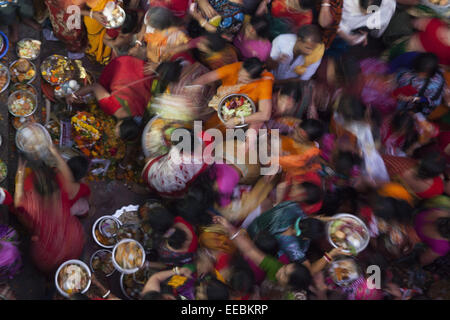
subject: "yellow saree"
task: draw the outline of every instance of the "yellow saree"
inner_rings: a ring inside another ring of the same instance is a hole
[[[95,59],[100,64],[106,65],[110,60],[112,49],[103,44],[103,40],[107,30],[103,25],[96,20],[89,17],[90,16],[84,16],[84,22],[86,26],[88,37],[88,47],[86,50],[86,54],[91,57]],[[104,9],[107,3],[112,0],[87,0],[86,3],[88,7],[97,12],[102,12]]]

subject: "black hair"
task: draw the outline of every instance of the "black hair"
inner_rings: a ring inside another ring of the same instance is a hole
[[[308,136],[310,141],[316,141],[320,139],[323,135],[325,131],[324,125],[321,121],[314,119],[305,119],[307,120],[303,120],[300,124],[300,128],[301,128],[306,132]]]
[[[152,290],[147,292],[143,295],[141,296],[141,300],[165,300],[164,297],[161,292],[155,291]]]
[[[167,241],[170,246],[175,249],[179,249],[183,247],[183,245],[187,239],[187,236],[185,232],[181,229],[177,227],[174,227],[174,232],[168,237]]]
[[[159,234],[163,234],[173,226],[174,222],[174,217],[168,210],[163,207],[158,206],[154,208],[149,209],[147,220],[151,227],[154,232]]]
[[[321,201],[323,196],[321,187],[317,185],[310,182],[305,182],[301,183],[301,185],[305,190],[306,195],[306,199],[302,201],[308,204],[314,204],[320,201],[320,199]]]
[[[49,196],[55,193],[59,189],[58,185],[56,181],[56,172],[42,161],[38,160],[29,160],[27,165],[31,168],[34,175],[33,184],[34,188],[40,196]]]
[[[82,156],[76,156],[71,158],[66,162],[69,167],[76,182],[80,181],[83,177],[85,177],[88,171],[89,167],[89,161],[86,157]]]
[[[279,247],[278,242],[275,236],[271,234],[268,230],[262,230],[257,234],[256,234],[253,240],[256,247],[267,255],[276,256],[279,250]]]
[[[316,4],[316,0],[299,0],[299,2],[300,6],[304,9],[314,9]]]
[[[353,166],[358,165],[361,163],[362,159],[357,155],[351,152],[345,151],[339,151],[336,155],[333,160],[335,169],[336,172],[343,175],[350,176]]]
[[[301,230],[301,234],[300,237],[305,238],[307,238],[313,240],[321,238],[325,233],[325,226],[324,222],[318,219],[312,218],[304,218],[306,219],[301,219],[299,223],[299,229]]]
[[[339,103],[338,108],[338,112],[343,116],[344,120],[349,121],[363,121],[365,117],[366,111],[366,107],[361,100],[357,98],[352,95],[347,95],[342,97]]]
[[[450,239],[450,218],[448,217],[441,217],[436,220],[437,229],[440,235],[445,238],[448,239]]]
[[[388,222],[394,222],[407,223],[411,220],[412,216],[413,208],[405,200],[397,199],[390,197],[377,196],[373,211],[374,215]]]
[[[174,25],[174,17],[172,13],[169,9],[162,7],[151,7],[149,10],[147,19],[148,19],[146,22],[155,29],[162,30],[166,29]]]
[[[445,171],[446,165],[446,161],[444,157],[437,152],[431,152],[426,154],[420,159],[417,174],[419,178],[424,179],[428,179],[433,178],[441,174]]]
[[[318,26],[311,24],[307,25],[304,25],[299,28],[297,32],[297,37],[303,41],[310,39],[314,42],[319,44],[322,40],[321,32]]]
[[[180,60],[172,61],[163,62],[156,68],[156,72],[158,76],[159,82],[159,93],[164,92],[169,84],[173,82],[177,82],[181,74],[183,67]]]
[[[413,61],[413,70],[418,73],[426,73],[427,77],[432,77],[439,69],[439,60],[438,58],[435,54],[431,53],[420,53]]]
[[[362,9],[366,10],[371,6],[375,6],[380,7],[382,0],[359,0],[359,4]]]
[[[229,300],[230,296],[229,289],[224,283],[214,278],[208,280],[206,286],[206,292],[207,300]]]
[[[125,20],[121,28],[121,32],[124,34],[134,33],[138,24],[138,17],[137,12],[129,10],[127,10]]]
[[[140,127],[132,117],[131,117],[123,119],[123,120],[119,127],[119,134],[120,138],[126,141],[134,141],[139,137],[140,133],[141,132]]]
[[[270,22],[267,18],[266,16],[261,16],[253,15],[250,21],[250,23],[256,32],[257,36],[261,38],[268,39],[270,34]]]
[[[80,293],[81,292],[77,292],[73,294],[69,297],[69,300],[90,300],[89,297],[84,294]]]
[[[245,70],[249,73],[252,79],[256,79],[260,77],[262,72],[264,71],[264,64],[258,58],[254,57],[247,59],[243,62],[243,66]]]
[[[398,131],[403,130],[405,134],[405,140],[404,144],[403,149],[407,150],[411,146],[418,140],[419,136],[416,129],[415,124],[415,119],[409,112],[401,111],[395,114],[392,121],[392,126],[394,130]]]
[[[227,42],[225,39],[218,34],[216,33],[207,33],[205,37],[206,37],[207,41],[207,46],[211,51],[215,52],[219,52],[225,49]]]
[[[231,277],[229,283],[231,289],[240,294],[248,294],[252,292],[255,284],[255,277],[253,272],[246,261],[238,254],[233,260],[231,264],[233,266],[232,271]]]
[[[293,271],[290,273],[289,277],[288,284],[292,289],[297,290],[307,290],[312,281],[312,277],[310,272],[308,268],[301,263],[297,262],[295,262]]]
[[[279,87],[279,91],[281,95],[285,95],[289,96],[293,98],[295,102],[299,102],[302,96],[302,93],[297,81],[293,81],[292,82],[288,82]]]

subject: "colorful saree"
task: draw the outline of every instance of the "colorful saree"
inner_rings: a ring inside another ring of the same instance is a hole
[[[85,48],[87,44],[87,38],[85,25],[81,23],[80,28],[69,29],[68,26],[69,17],[72,15],[72,11],[68,11],[68,7],[74,5],[73,0],[45,0],[45,4],[48,8],[49,16],[53,29],[54,34],[60,41],[64,42],[68,51],[73,52],[82,52]]]
[[[103,65],[105,65],[110,61],[112,50],[111,48],[104,45],[103,40],[106,34],[107,30],[101,23],[96,20],[89,17],[90,16],[84,16],[84,22],[87,30],[88,40],[88,47],[86,51],[86,54],[91,57],[97,62]],[[87,0],[86,3],[89,8],[94,11],[98,12],[102,12],[110,0]]]

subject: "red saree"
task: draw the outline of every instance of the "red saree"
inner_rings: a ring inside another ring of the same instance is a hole
[[[31,244],[30,253],[33,261],[39,270],[45,273],[50,274],[56,270],[61,263],[70,259],[77,259],[82,253],[84,245],[85,239],[83,228],[78,219],[70,214],[70,201],[67,194],[62,188],[62,184],[58,176],[57,181],[60,189],[48,198],[44,198],[35,191],[33,184],[34,174],[29,174],[24,182],[24,195],[20,205],[16,209],[16,213],[21,222],[26,226],[34,238]]]
[[[68,29],[68,22],[73,12],[67,13],[67,7],[74,5],[72,0],[45,0],[45,3],[48,9],[49,15],[52,25],[55,36],[60,40],[65,43],[68,50],[72,52],[83,52],[87,44],[87,38],[85,26],[82,20],[80,20],[80,28]]]
[[[111,94],[111,97],[100,100],[99,105],[105,113],[112,115],[123,106],[131,116],[143,116],[147,105],[151,97],[151,92],[152,76],[148,76],[144,75],[144,61],[130,56],[121,56],[111,61],[104,69],[99,79],[99,83]]]

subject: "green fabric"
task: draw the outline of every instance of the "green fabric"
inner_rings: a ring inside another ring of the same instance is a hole
[[[427,201],[426,200],[425,206],[428,208],[437,208],[450,209],[450,197],[445,195],[439,195],[441,196],[437,196]]]
[[[271,256],[267,255],[260,264],[259,266],[266,274],[266,278],[270,280],[270,281],[277,282],[276,278],[276,274],[280,269],[283,265],[282,263],[275,258]]]
[[[279,18],[272,17],[271,15],[266,15],[266,18],[268,18],[270,25],[270,39],[271,41],[278,36],[282,34],[291,33],[291,26],[286,20]]]
[[[191,264],[193,263],[189,264],[186,264],[181,267],[183,268],[187,268],[193,272],[197,271],[196,270],[196,268],[195,264]]]
[[[394,42],[402,37],[407,36],[411,36],[414,32],[412,24],[412,19],[410,15],[405,11],[398,8],[397,9],[388,26],[382,37],[383,43],[389,48]]]

